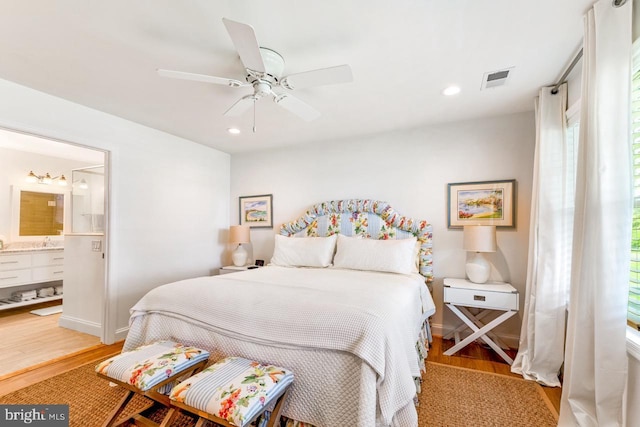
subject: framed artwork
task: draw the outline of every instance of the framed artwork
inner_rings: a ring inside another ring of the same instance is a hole
[[[460,228],[466,225],[493,225],[501,227],[515,227],[515,179],[510,180],[456,183],[448,183],[448,228]]]
[[[267,195],[247,196],[239,197],[239,225],[248,225],[252,228],[273,228],[272,211],[272,194]]]

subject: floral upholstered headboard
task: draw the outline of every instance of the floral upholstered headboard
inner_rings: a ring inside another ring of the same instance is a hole
[[[399,214],[387,202],[372,200],[349,199],[323,202],[315,205],[297,220],[281,225],[280,234],[286,236],[307,237],[326,236],[336,234],[340,234],[348,236],[359,236],[375,239],[396,239],[409,238],[415,236],[421,244],[419,254],[419,270],[429,283],[433,280],[432,259],[432,227],[427,221],[408,218]]]

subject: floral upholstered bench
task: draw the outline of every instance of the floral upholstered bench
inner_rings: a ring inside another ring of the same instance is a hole
[[[294,377],[293,373],[286,369],[271,365],[265,365],[239,357],[228,357],[216,363],[174,387],[170,395],[171,402],[174,406],[199,416],[196,427],[202,426],[206,419],[226,427],[245,427],[267,410],[272,408],[267,426],[275,426],[280,417],[280,411]]]
[[[209,352],[198,348],[186,346],[170,341],[162,341],[139,347],[131,351],[122,353],[98,364],[95,369],[98,376],[125,388],[128,391],[103,424],[106,427],[114,424],[126,405],[136,393],[145,396],[170,408],[160,426],[169,425],[177,413],[171,406],[167,394],[179,379],[192,375],[205,367],[209,357]]]

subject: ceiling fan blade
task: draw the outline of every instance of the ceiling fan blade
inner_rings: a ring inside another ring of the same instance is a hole
[[[278,94],[274,99],[275,103],[306,121],[311,121],[319,117],[320,113],[314,108],[299,99],[288,94]]]
[[[343,83],[354,81],[350,65],[343,65],[293,74],[285,77],[280,81],[280,85],[290,90],[301,88],[324,85]]]
[[[232,105],[224,114],[226,116],[233,117],[237,117],[241,115],[254,105],[254,103],[257,99],[253,94],[245,96]]]
[[[225,85],[233,87],[248,86],[248,83],[243,83],[237,80],[233,79],[219,77],[200,74],[179,71],[175,71],[162,69],[157,69],[157,72],[160,76],[165,77],[181,79],[188,80]]]
[[[230,20],[226,18],[222,18],[224,24],[230,36],[244,66],[249,69],[263,73],[265,72],[265,66],[260,51],[253,27],[247,24],[242,23]]]

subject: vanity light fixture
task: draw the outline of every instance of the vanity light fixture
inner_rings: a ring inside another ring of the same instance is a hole
[[[30,171],[25,180],[29,183],[36,183],[48,185],[52,184],[54,180],[57,180],[57,184],[60,186],[67,186],[67,181],[64,175],[62,173],[60,176],[52,177],[48,172],[43,175],[37,175],[32,171]]]
[[[88,189],[89,187],[88,183],[87,182],[83,177],[80,181],[75,181],[78,182],[78,187],[81,189]]]
[[[447,96],[451,96],[460,93],[461,90],[460,87],[452,85],[444,89],[442,93]]]
[[[229,128],[227,129],[230,134],[234,134],[235,135],[240,133],[240,129],[236,128]]]

